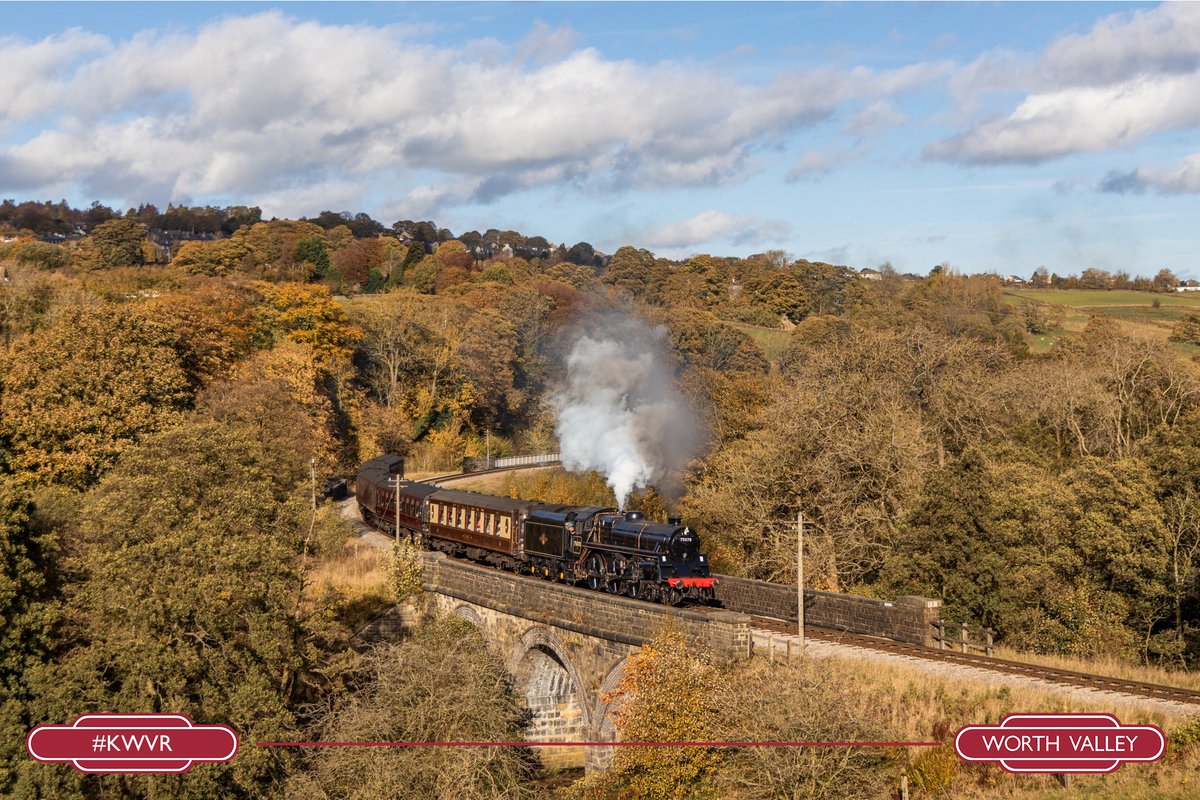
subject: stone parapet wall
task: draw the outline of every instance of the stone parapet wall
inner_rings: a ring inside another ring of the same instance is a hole
[[[933,647],[934,623],[940,619],[940,601],[923,597],[903,596],[891,601],[839,593],[805,589],[805,620],[807,625],[881,637]],[[759,615],[788,620],[797,620],[797,587],[737,577],[720,575],[718,579],[717,596],[727,610],[737,613]]]
[[[728,610],[672,608],[566,585],[511,575],[463,561],[448,558],[442,553],[421,553],[423,564],[423,589],[525,619],[582,635],[636,647],[651,641],[664,626],[674,626],[718,663],[726,663],[749,658],[751,653],[749,617]]]

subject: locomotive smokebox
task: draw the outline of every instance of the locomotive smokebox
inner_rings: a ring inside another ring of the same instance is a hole
[[[679,516],[669,516],[667,522],[669,525],[676,526],[680,526],[682,523],[682,518]]]

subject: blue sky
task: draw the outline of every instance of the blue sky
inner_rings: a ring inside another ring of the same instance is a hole
[[[146,201],[261,205],[268,216],[312,215],[326,209],[368,212],[386,224],[402,218],[430,219],[453,230],[511,228],[569,244],[585,239],[606,252],[631,243],[674,258],[698,252],[740,256],[768,249],[865,268],[888,260],[903,271],[925,272],[945,260],[962,270],[1028,274],[1040,264],[1064,274],[1093,266],[1151,275],[1163,266],[1195,278],[1200,205],[1200,4],[844,4],[602,3],[8,4],[0,44],[0,196],[130,206]]]

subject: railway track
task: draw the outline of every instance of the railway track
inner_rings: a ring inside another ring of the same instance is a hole
[[[892,654],[970,667],[1088,689],[1118,693],[1197,706],[1200,710],[1200,691],[1060,669],[999,658],[951,651],[943,651],[908,643],[823,628],[806,627],[806,635],[813,639],[879,651]],[[769,631],[795,635],[796,631],[795,623],[767,617],[752,616],[754,626]]]
[[[1051,683],[1184,704],[1200,708],[1200,691],[1044,666],[988,656],[934,649],[914,644],[831,629],[808,626],[805,635],[814,639],[897,655],[1014,675]],[[553,465],[548,463],[494,468],[470,473],[458,473],[426,478],[420,482],[435,484],[512,471]],[[774,618],[750,615],[755,627],[775,633],[795,634],[795,623]],[[708,610],[697,606],[695,610]]]
[[[464,473],[456,473],[424,478],[416,482],[438,485],[444,482],[454,482],[501,473],[557,466],[560,462],[555,461],[551,462],[499,467]]]

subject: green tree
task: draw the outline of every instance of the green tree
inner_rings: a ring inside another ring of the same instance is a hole
[[[292,709],[307,667],[317,658],[298,613],[302,584],[296,566],[305,494],[272,479],[265,455],[252,434],[241,427],[194,420],[154,436],[127,452],[113,471],[89,494],[79,517],[80,529],[68,567],[72,576],[63,641],[33,710],[41,719],[68,720],[85,709],[183,713],[197,721],[231,724],[244,742],[286,739],[300,734]],[[294,757],[249,746],[234,761],[193,773],[183,782],[152,776],[78,776],[68,770],[41,772],[48,794],[94,797],[277,797]]]
[[[18,774],[29,762],[21,744],[28,729],[38,722],[29,714],[33,698],[32,673],[48,660],[50,647],[48,632],[52,624],[54,612],[51,600],[51,539],[43,532],[36,530],[31,517],[31,503],[6,479],[0,479],[0,794],[11,797]]]
[[[329,269],[331,263],[324,239],[320,236],[310,236],[296,242],[294,253],[294,260],[298,262],[305,262],[311,264],[314,268],[316,277],[321,278],[325,276]]]

